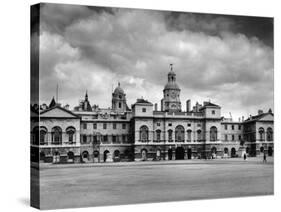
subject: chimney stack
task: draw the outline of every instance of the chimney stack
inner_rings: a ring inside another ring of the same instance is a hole
[[[155,111],[158,111],[158,104],[156,103],[154,104],[155,108]]]
[[[190,112],[191,108],[191,101],[189,98],[186,102],[186,112]]]
[[[244,122],[244,116],[242,116],[242,122]]]

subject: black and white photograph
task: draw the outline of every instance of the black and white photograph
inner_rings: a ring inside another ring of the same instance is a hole
[[[30,123],[31,185],[31,206],[42,209],[56,209],[194,200],[270,195],[274,195],[274,136],[274,17],[250,16],[134,8],[109,7],[46,3],[41,3],[31,6],[30,54],[31,58]]]

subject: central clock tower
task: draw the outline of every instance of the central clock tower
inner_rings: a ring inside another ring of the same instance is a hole
[[[176,112],[180,112],[181,110],[180,93],[180,89],[176,82],[176,75],[174,71],[173,70],[173,64],[170,64],[170,70],[168,74],[168,81],[163,91],[163,98],[161,101],[161,110],[163,111]]]

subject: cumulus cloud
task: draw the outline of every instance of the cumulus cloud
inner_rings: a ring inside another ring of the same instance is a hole
[[[162,91],[166,82],[170,63],[174,63],[174,68],[181,91],[181,98],[183,107],[186,100],[191,98],[193,102],[210,100],[222,106],[223,114],[227,115],[230,110],[238,116],[254,114],[258,108],[266,109],[273,108],[273,49],[271,45],[266,45],[269,38],[264,39],[264,34],[250,34],[241,27],[241,20],[230,16],[221,16],[210,15],[127,9],[93,8],[80,6],[58,5],[54,6],[47,4],[42,8],[42,23],[40,39],[40,63],[41,101],[48,101],[54,93],[56,83],[60,84],[60,95],[63,101],[75,106],[87,89],[92,103],[109,108],[111,100],[111,92],[119,81],[126,92],[129,105],[135,102],[135,99],[142,96],[154,103],[159,103],[162,97]],[[254,18],[256,23],[260,18]]]

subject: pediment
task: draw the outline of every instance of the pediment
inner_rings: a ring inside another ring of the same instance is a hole
[[[53,107],[55,108],[52,108],[42,112],[40,115],[40,117],[45,118],[79,118],[78,116],[72,113],[72,112],[62,108],[58,107]]]

